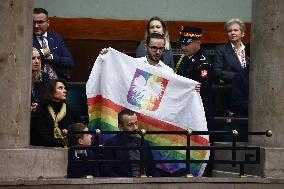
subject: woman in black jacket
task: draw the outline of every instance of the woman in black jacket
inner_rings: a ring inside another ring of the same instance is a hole
[[[42,99],[39,104],[37,111],[36,110],[35,124],[32,129],[31,140],[31,144],[33,145],[53,147],[64,147],[64,139],[62,131],[63,129],[67,129],[70,124],[76,123],[80,121],[79,114],[74,111],[66,102],[67,92],[66,86],[66,82],[59,79],[50,80],[47,85],[44,91]]]

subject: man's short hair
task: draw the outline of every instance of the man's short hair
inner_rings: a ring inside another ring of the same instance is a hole
[[[84,137],[84,134],[70,134],[69,132],[72,131],[84,131],[87,126],[85,124],[81,123],[75,123],[70,125],[69,124],[68,130],[68,146],[73,147],[71,146],[75,146],[79,144],[78,141],[79,139]]]
[[[34,14],[41,14],[42,13],[47,15],[48,18],[48,11],[46,9],[42,8],[34,8],[33,11]]]
[[[152,39],[163,39],[165,42],[165,38],[164,35],[156,33],[151,33],[153,34],[148,35],[146,39],[146,45],[150,46],[149,45],[150,41]]]
[[[118,123],[119,125],[123,125],[123,117],[124,115],[128,115],[131,116],[135,114],[135,112],[131,110],[127,109],[123,109],[123,110],[119,112],[118,117]]]

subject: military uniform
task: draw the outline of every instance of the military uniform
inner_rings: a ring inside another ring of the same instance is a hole
[[[208,124],[208,129],[211,130],[211,124],[213,116],[213,110],[212,87],[214,79],[214,73],[212,65],[209,63],[207,58],[204,54],[200,48],[200,50],[190,57],[182,55],[179,61],[176,66],[175,72],[179,75],[197,81],[202,84],[201,85],[201,89],[200,93],[205,111],[206,117]]]

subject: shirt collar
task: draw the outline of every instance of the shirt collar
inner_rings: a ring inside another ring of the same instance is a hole
[[[78,158],[81,158],[77,155],[80,154],[85,154],[87,157],[87,151],[85,150],[81,151],[83,150],[79,151],[81,150],[75,150],[75,154],[74,154],[76,158],[80,159]]]
[[[241,41],[240,51],[241,49],[241,51],[245,49],[245,47],[243,43]],[[234,50],[235,49],[236,49],[234,45],[233,44],[232,42],[231,45]]]
[[[153,66],[160,67],[164,66],[162,65],[162,61],[160,59],[159,62]],[[144,61],[144,62],[150,64],[148,61],[148,59],[146,55]]]
[[[45,40],[47,37],[47,32],[46,32],[42,35],[44,38]],[[38,39],[40,39],[40,36],[37,36]]]

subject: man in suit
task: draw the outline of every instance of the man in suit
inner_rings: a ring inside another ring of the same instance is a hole
[[[43,66],[42,67],[44,72],[48,74],[50,79],[54,79],[61,78],[66,80],[70,79],[63,73],[63,69],[70,69],[74,67],[74,62],[72,57],[70,53],[66,47],[62,38],[58,33],[52,32],[47,31],[49,26],[48,13],[45,9],[41,8],[34,8],[33,13],[33,47],[40,49]]]
[[[181,28],[180,35],[179,43],[181,44],[181,49],[183,50],[183,54],[180,58],[179,62],[177,64],[175,69],[175,73],[184,77],[197,81],[201,83],[201,88],[200,93],[203,103],[209,130],[210,130],[212,120],[213,116],[212,90],[212,86],[214,79],[214,71],[212,66],[204,52],[202,51],[201,46],[202,29],[195,27],[186,26]]]
[[[137,163],[115,163],[107,162],[102,164],[101,170],[102,176],[113,177],[136,177],[140,176],[140,165]],[[103,152],[103,160],[140,160],[140,150],[120,149],[112,149],[108,150],[104,149]],[[120,131],[138,131],[138,122],[136,114],[132,111],[128,109],[123,109],[118,115],[118,127]],[[141,145],[141,139],[136,136],[131,135],[119,134],[109,139],[105,142],[104,146],[137,146]],[[147,176],[159,176],[154,163],[149,161],[153,160],[153,156],[151,150],[144,150],[145,170]],[[148,142],[144,141],[144,146],[149,146]]]

